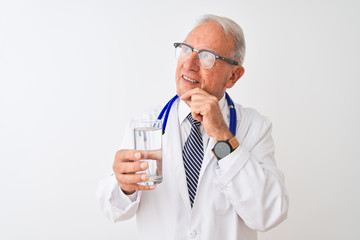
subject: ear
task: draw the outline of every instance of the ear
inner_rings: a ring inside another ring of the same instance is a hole
[[[241,66],[233,66],[233,69],[231,71],[231,75],[227,82],[226,82],[225,86],[226,88],[230,88],[233,87],[238,80],[239,79],[242,77],[245,71],[245,69]]]

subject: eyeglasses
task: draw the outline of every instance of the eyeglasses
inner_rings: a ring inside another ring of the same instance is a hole
[[[220,56],[215,53],[212,52],[207,50],[198,50],[186,44],[182,43],[174,43],[175,51],[175,55],[178,60],[184,61],[187,60],[192,54],[195,50],[198,54],[199,63],[200,67],[204,69],[208,69],[212,68],[218,58],[229,63],[233,65],[238,65],[238,62]]]

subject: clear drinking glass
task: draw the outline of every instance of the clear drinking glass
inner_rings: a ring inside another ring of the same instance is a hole
[[[140,161],[144,161],[148,163],[148,170],[143,171],[137,173],[145,173],[149,175],[149,180],[146,182],[141,182],[137,184],[144,185],[153,185],[158,184],[162,182],[162,120],[136,120],[134,123],[134,132],[135,150],[141,150],[143,157]]]

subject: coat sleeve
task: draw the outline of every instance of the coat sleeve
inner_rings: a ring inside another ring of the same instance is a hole
[[[97,192],[97,197],[100,203],[100,207],[103,212],[111,221],[115,222],[125,220],[132,218],[135,214],[137,210],[140,201],[140,197],[141,193],[136,191],[134,194],[128,196],[123,193],[119,186],[114,174],[110,174],[112,175],[106,177],[100,181],[98,185]]]
[[[237,213],[243,220],[247,226],[258,231],[265,231],[274,227],[287,218],[288,196],[284,183],[284,177],[281,171],[277,168],[274,156],[274,144],[271,135],[271,123],[266,117],[260,116],[255,110],[243,110],[241,123],[236,135],[239,141],[240,145],[234,152],[219,161],[218,168],[216,169],[217,179],[216,181],[222,191]]]
[[[101,180],[98,185],[96,194],[102,211],[111,221],[115,222],[130,219],[135,215],[139,205],[141,196],[141,192],[136,192],[133,194],[128,196],[123,193],[119,186],[114,173],[113,173]],[[120,149],[134,149],[134,138],[132,133],[133,127],[130,121],[125,130],[123,141]]]

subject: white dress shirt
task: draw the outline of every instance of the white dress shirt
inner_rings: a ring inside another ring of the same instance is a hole
[[[190,111],[186,108],[186,104],[178,99],[172,106],[163,140],[163,182],[151,191],[140,191],[130,196],[125,195],[121,190],[113,174],[103,179],[99,184],[97,194],[102,209],[106,216],[115,222],[131,218],[136,214],[139,233],[140,238],[159,240],[164,239],[223,239],[230,240],[234,239],[253,240],[257,239],[257,231],[265,231],[276,226],[287,217],[288,197],[281,171],[277,168],[274,157],[274,145],[271,136],[271,123],[267,118],[262,116],[252,109],[244,108],[236,103],[237,125],[236,137],[241,145],[234,151],[218,162],[211,151],[216,142],[204,132],[204,158],[199,177],[198,186],[193,208],[190,205],[182,156],[182,149],[189,133],[191,126],[189,122],[184,120]],[[122,149],[134,149],[133,129],[130,123],[125,135]],[[161,106],[137,116],[133,119],[155,119],[161,110]],[[223,97],[219,103],[226,123],[229,124],[229,110]]]

